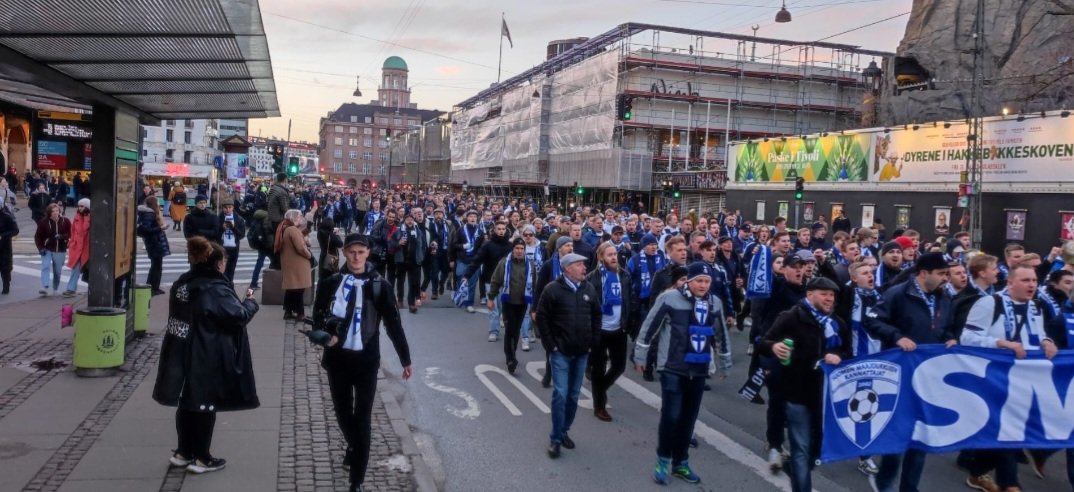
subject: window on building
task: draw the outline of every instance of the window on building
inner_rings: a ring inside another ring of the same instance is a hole
[[[411,125],[419,125],[419,121],[416,119],[410,119],[408,123]]]
[[[193,120],[185,120],[184,123],[184,128],[192,129],[194,127],[194,123]]]
[[[142,155],[143,157],[147,157],[148,155],[148,151],[147,149],[143,149],[142,151]]]
[[[372,123],[372,117],[367,116],[364,120],[365,123],[368,124]]]
[[[192,159],[192,151],[185,151],[183,155],[183,160],[182,162],[186,163],[190,163]]]
[[[343,154],[341,153],[343,153],[342,149],[336,148],[338,149],[334,149],[333,156],[337,158],[341,158]]]
[[[142,138],[143,140],[148,138],[148,131],[146,128],[142,127],[141,132]]]
[[[368,162],[364,162],[362,165],[362,172],[365,174],[371,174],[372,170],[372,165]]]
[[[348,141],[348,145],[352,147],[354,147],[358,145],[357,141],[358,142],[357,138],[349,138]]]
[[[342,137],[334,137],[334,141],[333,139],[335,145],[342,145],[343,140]]]
[[[352,174],[357,172],[357,168],[356,163],[352,161],[352,162],[349,163],[348,168],[348,172]]]
[[[333,164],[333,171],[338,173],[342,171],[342,163],[338,161],[334,161]]]
[[[366,135],[372,135],[373,133],[373,129],[371,128],[364,128],[363,130],[363,134]]]
[[[188,144],[192,143],[191,138],[191,132],[187,131],[185,132],[184,133],[184,143]]]
[[[390,157],[388,152],[381,152],[380,155],[380,160],[383,162],[388,162]]]
[[[379,141],[379,147],[382,148],[387,148],[388,146],[388,142],[386,139],[384,140]]]
[[[372,152],[368,152],[368,151],[363,153],[363,160],[366,161],[371,161],[372,159]]]
[[[358,132],[358,127],[354,126],[350,126],[352,127],[349,127],[349,133],[353,134],[357,134]]]
[[[397,117],[395,118],[394,119],[394,125],[397,126],[401,126],[402,124],[402,119]]]
[[[357,122],[357,115],[351,115],[350,118],[350,122]]]
[[[379,129],[379,133],[382,137],[387,136],[388,132],[388,130],[384,128],[380,128],[382,129]]]
[[[351,159],[357,159],[357,152],[356,150],[352,150],[348,152],[348,157]]]
[[[363,146],[366,147],[371,147],[372,145],[372,138],[370,137],[365,137],[363,141]]]
[[[173,142],[174,140],[174,130],[172,129],[167,129],[166,132],[166,141],[169,142]]]
[[[338,133],[343,133],[344,131],[344,127],[340,125],[336,125],[335,128],[335,132]]]
[[[166,162],[173,162],[174,160],[174,149],[166,149],[165,154],[165,158]]]

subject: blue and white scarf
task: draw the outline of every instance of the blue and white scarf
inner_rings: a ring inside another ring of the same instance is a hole
[[[651,295],[651,287],[656,273],[663,269],[666,263],[666,259],[662,254],[658,253],[650,256],[643,251],[638,256],[637,275],[639,276],[640,294],[640,299],[649,299]]]
[[[716,335],[709,318],[710,310],[709,296],[698,298],[694,297],[688,289],[684,288],[681,293],[688,298],[693,300],[693,322],[689,327],[690,346],[684,358],[684,362],[692,364],[703,364],[707,366],[711,361],[711,350],[708,342]]]
[[[886,267],[882,261],[878,266],[875,275],[875,286],[878,288],[884,286]]]
[[[465,254],[468,256],[473,256],[476,244],[476,239],[479,232],[477,226],[472,233],[469,231],[471,226],[468,224],[463,226],[463,232],[466,239],[465,250]]]
[[[367,214],[366,221],[365,234],[367,235],[371,234],[374,225],[384,216],[383,212],[371,211]]]
[[[849,263],[845,258],[841,252],[838,247],[832,247],[830,251],[831,251],[833,258],[837,264],[842,265],[848,265]]]
[[[1014,310],[1014,302],[1007,292],[1005,292],[999,295],[998,301],[1003,302],[1004,314],[1004,326],[1006,338],[1009,341],[1023,342],[1021,339],[1015,339],[1018,324]],[[1035,324],[1036,318],[1039,314],[1036,304],[1030,301],[1026,303],[1026,316],[1022,321],[1027,343],[1025,349],[1040,349],[1040,337],[1032,329]]]
[[[613,306],[622,306],[622,292],[618,273],[609,270],[602,266],[600,269],[602,276],[602,314],[606,316],[613,316]]]
[[[1053,317],[1059,315],[1061,310],[1059,304],[1048,292],[1046,286],[1041,288],[1038,288],[1037,293],[1038,298],[1050,309],[1050,312]]]
[[[935,312],[936,308],[936,302],[935,295],[925,293],[918,282],[915,279],[910,281],[919,295],[926,303],[929,311],[929,315],[934,327],[936,314]]]
[[[766,299],[770,297],[772,292],[772,254],[770,248],[762,245],[758,249],[757,253],[751,258],[746,288],[746,297],[749,299]]]
[[[561,274],[560,261],[560,256],[557,254],[553,255],[552,264],[551,270],[552,270],[551,280],[558,279]]]
[[[354,351],[363,351],[363,346],[361,330],[363,302],[361,297],[355,299],[353,297],[361,295],[365,280],[357,278],[353,275],[347,274],[337,289],[333,301],[331,312],[333,316],[343,319],[347,318],[347,309],[349,302],[354,299],[354,310],[351,320],[348,326],[348,332],[342,349]]]
[[[828,351],[839,347],[842,342],[838,332],[836,321],[832,317],[821,312],[812,305],[807,298],[801,301],[805,307],[810,311],[814,318],[824,330],[825,346]]]
[[[864,328],[863,317],[865,309],[863,300],[867,298],[874,300],[873,305],[880,297],[879,292],[875,289],[855,288],[851,317],[852,331],[854,338],[854,356],[857,357],[871,354],[879,352],[882,346],[881,342],[872,338]]]
[[[513,254],[505,259],[505,263],[503,284],[500,291],[500,301],[507,304],[511,296],[509,290],[513,264],[514,262]],[[531,264],[529,259],[524,257],[525,273],[526,277],[525,284],[525,288],[523,298],[526,305],[533,305],[533,278]]]

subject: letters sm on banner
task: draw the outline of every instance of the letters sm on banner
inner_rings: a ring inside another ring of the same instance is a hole
[[[1045,359],[1040,351],[1030,352],[1026,359],[1017,360],[1008,350],[956,347],[948,349],[941,345],[920,345],[912,353],[895,349],[852,360],[835,367],[822,364],[825,372],[824,429],[821,456],[822,462],[832,462],[867,455],[899,454],[911,447],[932,453],[964,449],[1025,448],[1073,448],[1074,442],[1074,351],[1062,351],[1052,360]]]

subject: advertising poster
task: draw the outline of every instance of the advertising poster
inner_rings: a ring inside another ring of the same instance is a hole
[[[114,275],[118,278],[131,271],[133,244],[135,237],[134,224],[136,206],[134,205],[135,189],[138,172],[137,162],[123,159],[117,157],[115,191],[116,208],[115,225],[115,262]]]
[[[1074,181],[1074,118],[1028,118],[1020,122],[1014,117],[1003,119],[992,119],[984,122],[982,157],[985,180],[1024,182]],[[951,183],[958,182],[959,174],[965,167],[969,148],[967,144],[968,125],[958,122],[945,129],[943,125],[922,125],[916,130],[903,130],[875,134],[871,162],[871,180],[881,182],[906,182]]]
[[[875,205],[871,204],[866,204],[862,206],[862,214],[861,227],[873,227],[874,223]]]
[[[843,210],[844,203],[831,203],[831,214],[828,219],[830,222],[835,220]]]
[[[1005,239],[1009,241],[1023,241],[1025,237],[1026,213],[1026,209],[1018,210],[1006,209],[1006,232]]]
[[[804,202],[802,212],[802,217],[805,222],[812,222],[814,219],[815,202]]]
[[[756,182],[778,182],[793,181],[801,176],[807,182],[863,182],[869,179],[868,166],[871,135],[857,134],[804,138],[792,137],[784,139],[774,138],[767,141],[756,141],[739,144],[732,147],[732,155],[734,170],[734,181],[739,183]]]
[[[948,236],[950,232],[951,214],[951,207],[934,207],[934,233],[939,236]]]
[[[1064,241],[1070,240],[1074,240],[1074,212],[1070,211],[1060,211],[1061,221],[1061,230],[1060,239]]]
[[[779,201],[777,207],[777,216],[780,217],[787,218],[788,216],[789,203],[786,201]]]
[[[896,205],[896,223],[895,227],[899,229],[910,229],[910,206],[906,205]]]
[[[38,142],[38,149],[36,167],[38,169],[57,169],[61,170],[67,168],[67,143],[62,141],[51,141],[43,140]]]
[[[765,221],[766,203],[765,201],[758,200],[756,203],[756,216],[755,220],[763,223]]]

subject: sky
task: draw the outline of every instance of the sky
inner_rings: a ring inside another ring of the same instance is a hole
[[[751,35],[753,25],[759,26],[757,36],[803,41],[820,40],[894,52],[908,21],[912,0],[792,0],[785,2],[794,19],[790,24],[775,24],[774,19],[782,0],[543,0],[539,2],[513,0],[260,0],[282,117],[250,120],[250,135],[285,138],[291,121],[291,139],[317,143],[319,118],[347,102],[367,103],[375,97],[383,61],[394,54],[407,60],[412,99],[420,108],[447,111],[496,81],[501,14],[506,20],[515,47],[503,42],[502,79],[506,79],[544,61],[548,41],[582,36],[593,37],[627,21]],[[353,96],[356,76],[360,76],[361,99]],[[860,27],[895,16],[899,17],[855,30]]]

